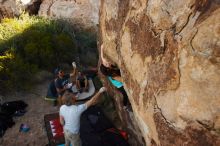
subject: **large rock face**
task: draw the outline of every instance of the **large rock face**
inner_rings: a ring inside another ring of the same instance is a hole
[[[0,20],[4,18],[12,17],[16,17],[20,15],[24,11],[28,12],[31,15],[35,14],[34,15],[38,14],[38,12],[41,2],[41,0],[0,0]]]
[[[3,18],[8,17],[12,17],[20,14],[18,3],[16,3],[16,0],[0,0],[0,20]]]
[[[30,14],[32,14],[46,17],[56,19],[61,19],[70,21],[73,24],[79,28],[87,29],[89,28],[93,28],[97,29],[97,26],[99,22],[99,12],[100,0],[48,0],[0,0],[0,20],[5,17],[9,17],[18,16],[25,10]]]
[[[215,146],[220,145],[220,59],[220,0],[184,0],[186,1],[173,0],[102,0],[100,8],[100,44],[104,44],[104,55],[119,66],[121,70],[125,88],[133,109],[133,113],[122,110],[121,97],[115,96],[115,101],[121,118],[127,126],[132,138],[132,145],[145,145],[177,146],[181,145],[194,146]],[[111,85],[105,80],[110,88],[113,89]]]
[[[65,19],[69,20],[74,24],[78,25],[80,27],[85,28],[96,27],[98,23],[99,19],[99,10],[100,0],[67,0],[69,1],[63,0],[43,0],[42,5],[41,3],[40,9],[38,15],[48,17],[60,19]]]

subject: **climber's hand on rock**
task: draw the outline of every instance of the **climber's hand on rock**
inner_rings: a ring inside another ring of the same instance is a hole
[[[103,50],[103,43],[101,46],[101,56],[102,64],[106,67],[111,67],[111,63],[105,58],[104,59]]]
[[[102,64],[106,67],[111,67],[111,63],[107,61],[107,60],[103,58],[102,60]]]

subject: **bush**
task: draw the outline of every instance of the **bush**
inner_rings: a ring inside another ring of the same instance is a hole
[[[34,16],[30,16],[26,14],[22,14],[19,18],[9,19],[3,19],[0,25],[0,91],[5,91],[2,89],[27,89],[31,83],[31,79],[35,73],[36,73],[40,70],[51,70],[60,64],[66,63],[70,63],[76,55],[78,51],[76,47],[76,42],[67,28],[72,26],[67,26],[67,24],[61,23],[59,21],[51,20]]]
[[[22,58],[18,56],[15,57],[14,55],[8,53],[7,52],[5,56],[1,56],[0,62],[2,67],[0,71],[0,89],[4,94],[7,90],[22,89],[27,89],[30,87],[29,84],[27,84],[29,80],[30,80],[34,73],[36,73],[38,69],[37,69],[36,65],[24,62]]]
[[[78,50],[80,61],[81,62],[83,66],[96,66],[98,63],[98,54],[96,38],[97,38],[96,33],[91,31],[92,30],[75,30],[75,36],[77,40],[79,49]]]

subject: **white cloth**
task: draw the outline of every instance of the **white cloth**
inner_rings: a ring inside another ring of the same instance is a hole
[[[68,83],[67,86],[68,90],[69,89],[72,87],[72,83]]]
[[[79,105],[73,105],[69,106],[65,105],[62,105],[60,109],[60,115],[64,117],[64,129],[68,130],[69,131],[73,134],[77,134],[79,133],[80,123],[80,117],[83,111],[85,111],[87,108],[86,104],[83,104]]]

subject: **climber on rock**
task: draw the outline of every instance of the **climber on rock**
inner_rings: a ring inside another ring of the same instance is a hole
[[[124,90],[123,83],[121,76],[120,70],[114,65],[109,62],[105,57],[104,59],[103,50],[103,45],[101,45],[101,58],[102,64],[100,66],[100,70],[103,75],[107,76],[109,80],[113,85],[114,86],[122,93],[123,97],[123,103],[124,107],[123,107],[126,111],[128,108],[128,97],[126,91]]]

